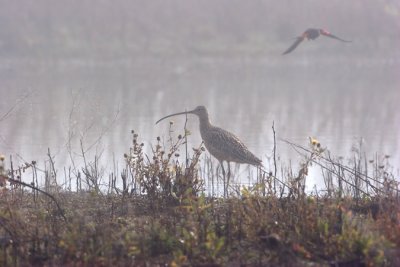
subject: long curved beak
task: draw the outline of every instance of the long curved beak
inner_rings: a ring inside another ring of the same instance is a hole
[[[158,120],[156,123],[157,124],[161,121],[165,119],[173,116],[185,114],[189,114],[193,113],[193,110],[190,111],[180,112],[168,115]]]

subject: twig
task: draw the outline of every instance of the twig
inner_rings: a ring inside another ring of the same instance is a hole
[[[321,155],[319,155],[320,158],[334,165],[342,168],[348,172],[354,175],[357,175],[365,177],[367,179],[361,178],[359,178],[365,182],[374,189],[377,190],[378,188],[372,185],[370,181],[367,180],[369,179],[379,184],[384,185],[384,183],[367,175],[356,170],[353,171],[353,170],[348,167],[344,165],[333,161]],[[301,149],[309,153],[312,153],[312,151],[297,144],[296,144],[284,139],[279,139],[282,141],[292,146],[292,147],[296,147]],[[396,192],[400,192],[400,190],[396,188],[392,187],[389,187],[392,189],[398,191]]]
[[[361,188],[356,185],[351,183],[348,181],[344,179],[339,179],[349,185],[358,190],[364,194],[368,196],[371,196],[366,192],[361,189]],[[319,166],[324,169],[330,172],[332,172],[333,171],[327,168],[327,167],[316,161],[312,159],[311,161]],[[339,176],[340,178],[340,174],[333,172],[334,174]],[[377,189],[378,190],[382,192],[381,190]],[[340,192],[342,191],[341,189]]]
[[[99,143],[104,136],[112,127],[117,121],[119,116],[120,111],[120,107],[118,104],[118,108],[114,117],[110,124],[107,127],[103,128],[100,134],[97,139],[93,142],[88,147],[85,151],[86,152],[90,151],[95,145]]]
[[[383,192],[383,191],[376,187],[372,185],[368,179],[376,180],[358,171],[354,170],[354,171],[350,169],[350,168],[339,163],[337,163],[320,155],[319,156],[320,158],[336,166],[345,170],[354,175],[358,175],[365,176],[367,179],[366,179],[359,177],[362,180],[370,186],[376,191],[379,192]],[[281,141],[285,142],[292,146],[296,152],[297,152],[302,155],[296,148],[302,149],[303,150],[309,153],[313,153],[313,152],[301,146],[291,142],[287,140],[281,139]],[[312,159],[311,160],[312,162],[320,166],[326,170],[330,172],[332,172],[340,177],[340,174],[335,173],[331,170],[324,166],[320,163]],[[344,179],[341,179],[341,180],[355,188],[358,188],[353,184],[349,182]],[[369,195],[368,194],[360,189],[361,192],[367,195]],[[396,191],[398,189],[392,188]]]
[[[45,195],[51,199],[56,205],[60,215],[61,215],[65,222],[66,221],[67,221],[66,217],[65,217],[63,209],[61,209],[61,208],[55,197],[48,193],[43,190],[39,189],[39,188],[21,181],[8,177],[7,176],[7,180],[13,183],[20,184],[20,185],[28,187],[41,193]]]
[[[279,182],[283,185],[287,187],[289,190],[293,190],[293,188],[288,185],[284,182],[279,179],[275,176],[273,178]],[[270,173],[260,167],[260,171],[264,173],[264,174],[268,174],[270,176],[269,174]]]
[[[18,105],[22,103],[31,95],[32,95],[32,91],[25,94],[25,95],[18,99],[17,99],[16,103],[3,114],[0,118],[0,122],[1,122],[9,117],[13,111]]]
[[[274,170],[274,177],[276,177],[277,173],[276,156],[276,134],[274,126],[274,122],[273,120],[272,127],[274,141],[273,154]],[[274,179],[274,194],[276,194],[276,183]]]
[[[184,115],[186,115],[184,127],[185,135],[184,133],[185,141],[186,158],[185,159],[186,167],[187,169],[189,161],[188,156],[188,149],[187,134],[187,124],[188,120],[187,113]]]

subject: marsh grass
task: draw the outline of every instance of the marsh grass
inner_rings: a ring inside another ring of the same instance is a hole
[[[257,171],[253,184],[221,185],[229,192],[221,192],[217,185],[223,182],[219,169],[204,152],[203,144],[188,152],[183,163],[179,154],[183,151],[187,151],[186,132],[173,139],[172,134],[166,143],[157,138],[149,156],[145,154],[138,134],[132,131],[132,143],[128,152],[124,155],[126,166],[120,173],[111,173],[106,184],[96,158],[91,162],[87,159],[81,170],[75,172],[65,171],[64,185],[58,185],[50,151],[48,155],[50,164],[43,172],[46,186],[40,188],[37,182],[38,170],[36,162],[6,169],[3,157],[0,172],[2,183],[0,202],[0,266],[7,266],[249,266],[394,266],[400,263],[400,212],[398,183],[389,170],[388,157],[367,161],[360,151],[355,150],[353,159],[344,164],[342,159],[335,159],[315,139],[311,140],[308,148],[284,141],[303,155],[298,170],[283,169],[279,178],[275,162],[271,162],[274,172]],[[305,184],[311,167],[319,167],[326,186],[325,190],[306,193]],[[31,169],[32,184],[22,183],[22,176]],[[76,187],[71,186],[76,179]]]

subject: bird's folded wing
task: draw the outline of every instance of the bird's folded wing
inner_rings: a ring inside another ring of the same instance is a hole
[[[209,130],[207,135],[207,139],[206,145],[209,150],[210,154],[219,154],[214,156],[218,158],[224,158],[224,160],[246,163],[255,164],[259,163],[260,161],[257,157],[253,155],[243,143],[233,134],[223,129],[215,127],[215,129]]]

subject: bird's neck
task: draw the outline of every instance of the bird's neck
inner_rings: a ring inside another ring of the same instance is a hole
[[[203,132],[208,130],[208,129],[213,126],[211,124],[208,116],[203,116],[205,117],[199,117],[200,125],[200,131],[202,136],[203,136]]]

